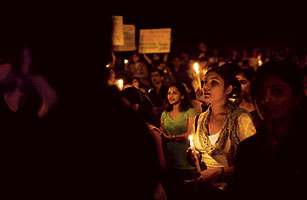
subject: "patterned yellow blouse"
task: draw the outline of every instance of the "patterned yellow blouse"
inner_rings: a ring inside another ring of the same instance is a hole
[[[193,129],[192,134],[194,134],[194,143],[197,150],[201,152],[201,161],[206,163],[208,169],[218,167],[224,167],[233,166],[236,152],[238,144],[245,139],[250,136],[256,133],[256,130],[251,117],[249,113],[245,110],[236,106],[233,102],[227,102],[227,114],[224,121],[222,128],[218,134],[216,142],[212,145],[208,133],[208,125],[210,117],[211,111],[210,105],[206,112],[200,114],[197,124],[197,130],[195,134],[195,124],[193,125]]]

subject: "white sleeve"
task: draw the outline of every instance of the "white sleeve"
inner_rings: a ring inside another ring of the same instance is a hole
[[[240,141],[242,141],[247,138],[255,134],[256,133],[256,129],[253,123],[252,119],[248,114],[244,113],[243,114],[239,116],[238,121],[238,130]]]

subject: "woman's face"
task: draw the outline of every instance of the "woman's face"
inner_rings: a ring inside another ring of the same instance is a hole
[[[256,93],[255,101],[260,113],[265,120],[271,121],[283,119],[287,119],[291,114],[294,105],[294,101],[292,95],[292,91],[290,87],[287,83],[275,76],[269,76],[264,79]]]
[[[236,78],[240,81],[241,85],[241,92],[240,96],[242,97],[246,97],[250,95],[251,91],[251,82],[245,77],[244,73],[241,73],[237,75]]]
[[[160,60],[160,56],[159,55],[155,53],[154,55],[153,53],[153,60],[155,61]]]
[[[132,82],[132,86],[138,88],[139,86],[139,81],[137,79],[133,79]]]
[[[203,88],[204,92],[204,98],[207,103],[219,102],[220,101],[225,101],[227,100],[227,96],[224,85],[224,81],[220,75],[214,72],[210,72],[205,74],[204,84]]]
[[[184,97],[184,96],[180,94],[180,92],[177,87],[173,86],[171,86],[168,91],[168,95],[167,96],[168,100],[171,105],[175,105],[180,103]]]
[[[133,57],[132,57],[134,62],[138,62],[139,60],[139,56],[136,54],[134,54]]]

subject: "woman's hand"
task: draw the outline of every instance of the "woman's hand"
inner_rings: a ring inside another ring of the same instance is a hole
[[[196,99],[203,103],[205,103],[204,94],[203,90],[199,88],[198,88],[195,93],[196,95]]]
[[[196,155],[199,161],[200,157],[200,153],[196,150],[191,147],[190,146],[187,150],[186,155],[186,159],[187,161],[190,165],[195,167],[196,166],[195,161],[196,163],[196,157],[194,156]],[[195,155],[194,154],[195,152]]]
[[[202,181],[210,183],[215,183],[221,180],[222,172],[222,168],[219,167],[217,168],[208,169],[201,171],[200,178],[199,176],[198,181]]]
[[[162,139],[163,138],[167,141],[174,141],[174,136],[171,136],[167,135],[163,129],[160,129],[162,133],[161,137],[162,135]]]

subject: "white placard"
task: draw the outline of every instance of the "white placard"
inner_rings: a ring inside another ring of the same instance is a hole
[[[124,45],[124,41],[123,28],[123,17],[121,16],[112,16],[113,29],[112,34],[112,41],[113,45]]]
[[[125,24],[123,26],[124,44],[125,45],[118,46],[120,45],[115,45],[113,46],[113,50],[118,52],[119,51],[134,51],[136,50],[135,37],[135,25],[131,25]]]
[[[163,28],[161,29],[142,29],[140,30],[139,41],[139,53],[168,53],[170,52],[171,34],[171,28]]]

